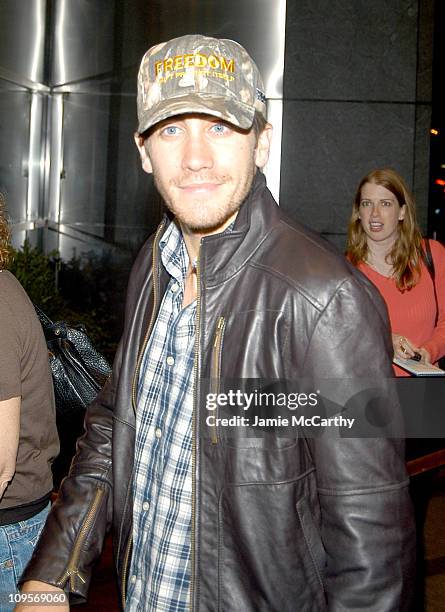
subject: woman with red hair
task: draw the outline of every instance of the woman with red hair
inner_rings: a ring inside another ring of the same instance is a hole
[[[357,189],[348,230],[347,258],[363,272],[379,290],[387,305],[391,324],[394,353],[399,358],[411,358],[417,353],[423,363],[434,363],[445,354],[445,249],[438,241],[429,241],[435,276],[434,284],[426,263],[426,246],[417,224],[414,199],[402,177],[394,170],[385,168],[372,171],[361,180]],[[408,372],[394,365],[397,376],[409,376]]]

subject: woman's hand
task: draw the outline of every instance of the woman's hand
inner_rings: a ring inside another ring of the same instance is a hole
[[[421,347],[418,350],[418,352],[421,356],[422,357],[421,362],[427,365],[432,365],[431,362],[431,357],[429,353],[425,348]]]
[[[394,351],[394,356],[403,359],[408,359],[414,356],[415,352],[419,352],[419,349],[404,336],[397,334],[392,334],[393,347]]]
[[[403,359],[409,359],[413,357],[417,353],[421,355],[420,363],[431,365],[431,358],[429,352],[424,348],[417,346],[407,338],[398,334],[392,334],[393,347],[394,351],[394,356]]]

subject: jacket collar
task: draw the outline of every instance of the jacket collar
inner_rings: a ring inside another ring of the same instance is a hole
[[[201,268],[205,276],[207,286],[215,285],[223,282],[238,272],[246,263],[261,244],[278,218],[278,207],[267,187],[265,177],[261,172],[257,171],[252,184],[251,190],[241,206],[231,233],[227,234],[216,234],[202,238],[200,256]]]
[[[250,190],[240,209],[231,232],[211,235],[201,239],[200,262],[200,267],[205,278],[207,287],[220,284],[238,272],[260,246],[263,241],[277,221],[279,214],[278,207],[267,187],[263,172],[257,171]],[[168,218],[164,218],[164,222],[168,227]]]

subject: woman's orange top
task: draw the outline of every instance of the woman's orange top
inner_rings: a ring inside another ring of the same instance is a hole
[[[397,288],[394,279],[383,276],[365,263],[361,263],[358,267],[379,290],[386,303],[388,309],[392,333],[403,335],[419,347],[423,347],[430,353],[432,364],[445,354],[445,247],[435,240],[430,240],[431,250],[435,268],[435,280],[438,303],[439,307],[437,323],[435,327],[436,307],[432,280],[426,265],[422,262],[420,280],[411,290],[402,292]],[[400,368],[394,366],[396,376],[409,376],[409,374]]]

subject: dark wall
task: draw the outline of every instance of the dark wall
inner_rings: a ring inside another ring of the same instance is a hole
[[[433,83],[432,125],[434,129],[431,140],[430,181],[430,198],[428,230],[430,235],[436,238],[445,244],[445,92],[444,83],[445,67],[444,63],[445,51],[445,1],[437,0],[435,4],[434,35]]]
[[[343,248],[353,195],[360,179],[373,168],[391,165],[405,177],[416,196],[421,227],[426,230],[428,199],[430,123],[431,119],[431,79],[433,24],[433,0],[358,0],[346,2],[300,0],[287,3],[281,184],[280,204],[295,217],[319,231]]]

